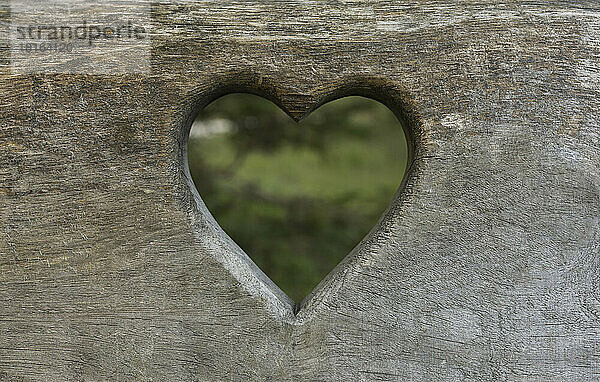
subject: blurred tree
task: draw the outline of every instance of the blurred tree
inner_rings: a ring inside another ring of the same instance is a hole
[[[195,183],[206,204],[223,228],[284,291],[298,302],[356,245],[375,223],[392,198],[404,174],[407,158],[407,146],[403,131],[393,113],[377,102],[360,97],[348,97],[326,104],[298,124],[292,120],[275,105],[263,98],[247,94],[231,94],[215,101],[200,113],[193,126],[189,147],[189,166]],[[209,134],[193,131],[204,129],[211,132],[210,126],[218,121],[226,121],[229,128],[219,133]]]

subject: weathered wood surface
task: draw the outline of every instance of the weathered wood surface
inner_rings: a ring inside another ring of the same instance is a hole
[[[152,4],[152,71],[145,74],[91,75],[81,74],[20,74],[11,72],[5,47],[0,64],[0,381],[50,381],[389,380],[412,381],[591,381],[600,379],[600,21],[600,4],[596,1],[507,1],[488,4],[472,1],[190,2]],[[414,162],[404,185],[376,228],[298,309],[245,256],[210,217],[185,173],[185,135],[195,111],[220,94],[240,90],[256,92],[272,99],[297,118],[330,98],[359,93],[380,100],[398,113],[414,137]]]

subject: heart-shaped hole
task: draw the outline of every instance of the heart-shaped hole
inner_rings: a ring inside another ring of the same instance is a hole
[[[274,282],[295,301],[301,301],[323,278],[372,228],[391,201],[403,178],[408,161],[408,146],[404,132],[397,118],[387,107],[371,99],[356,96],[342,98],[325,104],[297,124],[277,106],[266,99],[250,94],[236,93],[221,97],[203,109],[193,123],[188,144],[188,164],[195,185],[210,211],[221,226]]]

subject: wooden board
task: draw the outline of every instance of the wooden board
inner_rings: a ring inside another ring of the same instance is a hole
[[[591,381],[600,379],[600,5],[595,1],[507,1],[420,1],[356,1],[166,2],[150,4],[150,71],[139,73],[60,73],[15,71],[7,44],[0,51],[0,381],[194,381],[253,380],[338,381]],[[411,168],[398,194],[374,230],[297,308],[216,225],[190,181],[185,160],[186,136],[195,113],[217,96],[236,91],[254,92],[272,100],[297,119],[331,98],[361,94],[386,104],[400,117],[410,134],[414,150]],[[10,28],[10,7],[4,3],[0,17],[2,30]],[[86,58],[93,64],[104,59],[92,51]]]

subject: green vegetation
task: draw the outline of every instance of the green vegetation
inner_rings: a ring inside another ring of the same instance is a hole
[[[270,278],[292,298],[299,301],[358,243],[377,221],[393,197],[401,181],[407,163],[407,146],[403,131],[395,117],[384,105],[361,97],[348,97],[326,104],[298,124],[293,121],[276,106],[263,98],[246,94],[233,94],[218,99],[203,110],[194,124],[189,145],[189,162],[191,174],[204,201],[224,230],[239,244]]]

